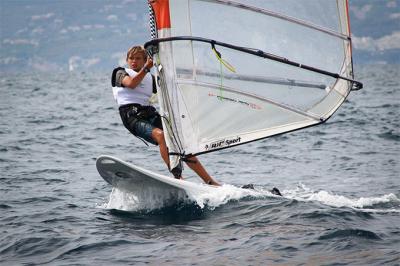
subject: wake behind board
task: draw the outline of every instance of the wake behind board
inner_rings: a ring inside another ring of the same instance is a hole
[[[187,193],[201,193],[216,189],[217,187],[209,185],[195,183],[184,180],[175,179],[175,178],[156,173],[121,160],[111,156],[102,155],[96,159],[96,166],[99,173],[103,178],[103,179],[114,187],[127,192],[132,192],[138,197],[164,197],[168,198],[177,196],[184,196],[189,194]]]

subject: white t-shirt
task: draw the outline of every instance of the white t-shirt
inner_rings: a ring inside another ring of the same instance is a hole
[[[114,98],[119,106],[135,103],[143,105],[150,105],[149,100],[152,95],[153,86],[152,81],[152,77],[150,73],[145,75],[142,81],[138,86],[133,89],[132,88],[118,87],[112,87],[113,91]],[[125,68],[125,71],[132,77],[136,76],[138,73],[131,69]]]

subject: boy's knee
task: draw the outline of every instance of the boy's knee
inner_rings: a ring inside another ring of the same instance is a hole
[[[152,136],[155,141],[157,141],[158,144],[164,140],[164,135],[162,130],[158,128],[154,128],[152,132]]]

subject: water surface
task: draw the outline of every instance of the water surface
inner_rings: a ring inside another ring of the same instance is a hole
[[[39,73],[10,75],[1,74],[0,83],[0,210],[0,265],[139,265],[143,264],[190,265],[333,265],[337,264],[366,265],[400,265],[400,168],[399,164],[400,120],[400,66],[377,66],[356,67],[357,79],[363,81],[365,89],[352,93],[347,101],[329,121],[322,125],[238,147],[204,155],[199,158],[215,178],[226,185],[223,192],[166,204],[156,203],[153,209],[137,209],[130,201],[131,196],[112,189],[98,174],[95,167],[95,158],[102,154],[111,155],[161,173],[168,174],[155,147],[148,147],[128,133],[121,124],[109,85],[109,73],[57,73],[51,76]],[[239,193],[231,185],[237,186],[253,182],[259,192]],[[267,191],[274,186],[280,188],[285,198],[274,197]],[[187,169],[184,174],[189,181],[201,182]]]

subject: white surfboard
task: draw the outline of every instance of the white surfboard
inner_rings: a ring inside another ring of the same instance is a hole
[[[217,189],[218,187],[210,185],[196,183],[184,180],[175,179],[175,178],[159,174],[140,167],[111,156],[102,155],[96,159],[96,166],[99,173],[103,178],[103,179],[114,187],[124,191],[136,193],[136,195],[146,197],[146,195],[153,197],[159,192],[159,195],[164,195],[169,194],[173,196],[172,194],[188,195],[188,193],[197,193],[208,192],[211,190]]]

